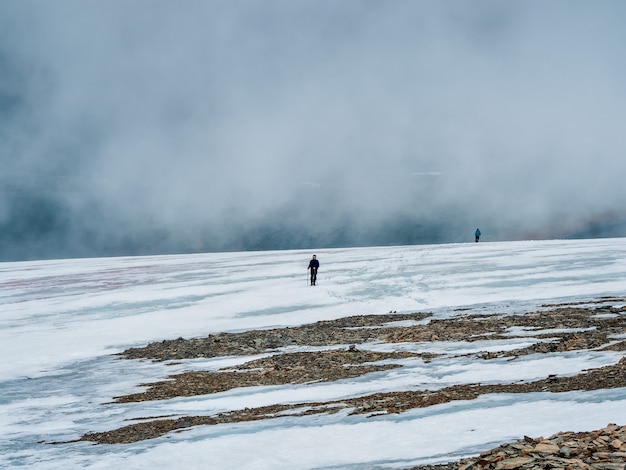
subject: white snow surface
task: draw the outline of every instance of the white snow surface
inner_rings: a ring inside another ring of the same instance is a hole
[[[413,465],[444,462],[471,455],[525,435],[539,437],[562,431],[590,431],[613,423],[626,425],[626,388],[586,392],[483,395],[476,400],[456,402],[396,414],[372,417],[341,412],[333,415],[294,416],[237,424],[194,427],[151,440],[131,444],[51,443],[78,439],[83,433],[118,429],[141,417],[203,415],[279,403],[301,403],[337,399],[393,390],[434,389],[460,383],[510,382],[542,378],[550,374],[572,375],[586,369],[617,363],[623,353],[587,351],[523,356],[517,359],[483,361],[469,358],[466,353],[523,347],[536,341],[533,330],[510,330],[510,339],[469,343],[389,344],[358,345],[360,349],[430,351],[444,355],[427,363],[417,359],[405,360],[401,368],[331,383],[241,388],[211,395],[151,402],[112,404],[112,397],[140,391],[139,384],[156,381],[183,370],[220,368],[251,360],[239,357],[191,360],[173,364],[121,360],[113,355],[129,347],[167,339],[201,337],[212,333],[289,326],[361,314],[432,312],[435,318],[481,313],[534,311],[544,304],[586,302],[605,296],[626,295],[626,239],[512,242],[261,252],[250,252],[0,263],[0,414],[0,468],[66,469],[71,468],[106,469],[112,468],[319,469],[405,468]],[[321,263],[317,286],[308,286],[306,265],[314,252]]]

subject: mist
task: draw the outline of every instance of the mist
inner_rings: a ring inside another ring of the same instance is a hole
[[[22,1],[0,2],[0,260],[227,250],[303,248],[472,241],[473,231],[480,226],[485,240],[626,235],[625,193],[626,101],[624,85],[626,5],[622,2],[456,1],[194,1]]]

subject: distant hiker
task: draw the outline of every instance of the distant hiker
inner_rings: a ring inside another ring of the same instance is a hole
[[[312,286],[316,285],[316,281],[317,273],[319,266],[319,262],[316,257],[316,255],[313,255],[311,260],[310,261],[307,269],[310,270],[310,281]]]
[[[475,232],[475,242],[479,242],[480,234],[481,236],[481,231],[477,228]]]

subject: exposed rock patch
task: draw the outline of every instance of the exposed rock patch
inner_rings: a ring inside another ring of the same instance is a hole
[[[130,359],[149,359],[161,361],[257,354],[292,346],[328,346],[382,341],[391,343],[414,342],[491,340],[510,338],[512,328],[535,330],[537,338],[561,338],[561,344],[552,348],[541,342],[533,348],[508,354],[526,354],[538,352],[553,352],[577,349],[589,349],[610,344],[609,336],[623,333],[626,329],[626,307],[615,308],[610,306],[593,308],[575,307],[558,307],[552,310],[518,314],[496,315],[471,315],[448,319],[434,319],[424,322],[431,314],[425,313],[355,316],[297,327],[247,331],[240,333],[222,333],[201,338],[166,340],[150,344],[141,348],[131,348],[121,353],[122,357]],[[542,334],[540,330],[568,330],[572,329],[585,330],[577,332],[574,339],[573,333],[551,331]],[[397,321],[425,323],[406,326],[392,326]],[[610,347],[620,350],[626,349],[626,341]]]
[[[400,314],[353,316],[330,321],[323,321],[297,327],[247,331],[239,333],[222,333],[208,336],[204,338],[166,340],[149,344],[142,348],[129,348],[120,355],[129,359],[149,359],[160,361],[228,356],[253,355],[291,346],[329,346],[351,344],[359,344],[364,342],[380,340],[385,333],[394,328],[384,328],[384,324],[396,321],[419,321],[431,316],[425,312],[405,315]]]
[[[571,377],[561,377],[551,376],[545,379],[526,383],[481,385],[477,384],[457,385],[434,391],[413,391],[380,393],[344,400],[286,405],[275,405],[221,413],[214,416],[190,416],[173,419],[162,419],[137,423],[113,431],[87,434],[80,439],[102,443],[126,443],[158,437],[169,432],[196,425],[210,425],[267,419],[289,416],[300,416],[325,413],[335,413],[341,410],[350,409],[350,414],[367,414],[371,416],[393,413],[398,413],[415,408],[423,408],[457,400],[472,400],[483,394],[500,393],[562,392],[576,390],[591,390],[626,387],[626,358],[622,358],[618,364],[593,370]]]
[[[483,453],[478,457],[460,460],[455,467],[459,470],[466,470],[477,468],[488,470],[527,469],[545,468],[615,470],[623,470],[626,466],[626,426],[619,426],[615,424],[610,424],[602,429],[584,433],[560,432],[546,439],[542,437],[534,439],[527,436],[513,443],[506,443],[495,449]]]
[[[365,364],[386,360],[396,360],[409,357],[416,357],[420,355],[405,352],[393,352],[389,353],[361,351],[351,346],[348,350],[332,350],[315,352],[283,354],[248,362],[234,369],[223,369],[217,372],[200,371],[184,373],[170,376],[170,380],[149,384],[141,384],[149,387],[148,391],[115,398],[116,402],[127,402],[151,400],[161,400],[181,396],[189,396],[216,393],[238,387],[269,385],[278,385],[294,383],[325,382],[356,377],[368,373],[401,367],[397,364]],[[433,355],[421,355],[429,358]]]
[[[451,319],[434,319],[427,313],[356,316],[295,327],[210,335],[204,338],[166,340],[127,350],[119,354],[123,358],[174,362],[186,359],[271,354],[236,367],[212,371],[190,371],[171,376],[168,380],[142,385],[148,388],[142,392],[115,398],[117,402],[156,400],[221,392],[237,387],[327,382],[356,377],[363,374],[402,367],[402,360],[413,357],[428,361],[434,356],[422,353],[368,351],[358,345],[374,342],[391,344],[408,343],[489,341],[521,336],[536,338],[531,346],[508,351],[484,351],[473,355],[477,361],[498,358],[581,350],[626,350],[626,307],[613,307],[607,304],[625,302],[620,298],[604,298],[578,305],[546,305],[541,311],[503,314],[476,315],[466,310],[458,310]],[[617,364],[566,377],[553,375],[534,381],[497,384],[461,384],[436,390],[410,390],[373,394],[335,401],[282,404],[232,411],[206,416],[146,417],[116,430],[85,434],[79,440],[104,444],[127,443],[153,438],[199,425],[212,425],[346,411],[353,415],[377,416],[431,406],[456,400],[471,400],[483,394],[506,393],[560,392],[626,387],[626,358],[622,358]],[[624,428],[613,425],[603,430],[580,434],[562,433],[547,439],[529,439],[503,445],[476,458],[442,465],[415,467],[434,470],[480,468],[497,469],[520,468],[613,468],[622,450]],[[282,350],[293,346],[336,347],[328,350],[293,353]],[[415,343],[411,349],[419,350]]]

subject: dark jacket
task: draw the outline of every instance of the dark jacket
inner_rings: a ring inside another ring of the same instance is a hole
[[[316,271],[319,267],[319,262],[317,259],[314,259],[310,260],[308,268],[314,268]]]

